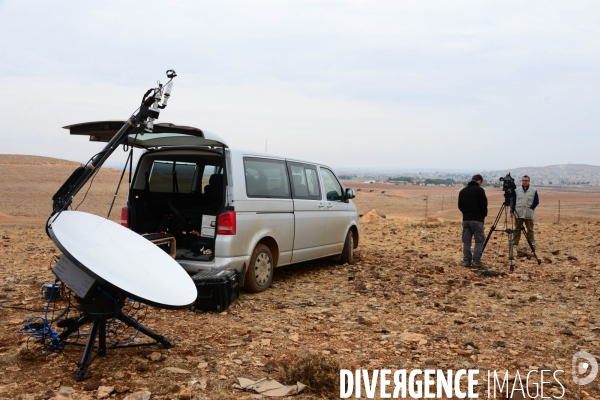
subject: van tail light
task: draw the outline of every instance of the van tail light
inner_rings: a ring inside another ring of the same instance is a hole
[[[218,216],[217,225],[217,234],[230,235],[236,235],[236,214],[234,211],[230,211],[221,214]]]
[[[125,227],[128,228],[128,208],[127,206],[123,206],[121,212],[121,219],[120,224]]]

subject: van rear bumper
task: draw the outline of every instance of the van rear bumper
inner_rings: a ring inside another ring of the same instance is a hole
[[[191,274],[197,273],[200,271],[216,269],[237,269],[241,274],[245,273],[245,268],[249,262],[249,256],[239,256],[237,257],[216,257],[211,261],[206,262],[204,261],[182,260],[180,259],[176,260],[183,268],[187,272]],[[243,275],[241,277],[243,281]]]

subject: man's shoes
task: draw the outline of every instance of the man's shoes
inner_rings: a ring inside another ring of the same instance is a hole
[[[472,263],[472,265],[474,268],[483,268],[485,266],[483,262],[476,262]]]
[[[465,262],[462,263],[463,267],[469,268],[471,267],[471,263]]]

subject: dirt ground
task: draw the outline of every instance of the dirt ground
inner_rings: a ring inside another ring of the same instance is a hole
[[[51,196],[76,165],[47,161],[44,165],[0,156],[0,210],[4,215],[0,227],[0,347],[0,399],[84,399],[109,398],[122,399],[147,389],[154,399],[219,399],[256,398],[231,387],[238,377],[258,379],[268,376],[285,381],[284,369],[292,370],[307,359],[339,368],[358,369],[480,369],[480,384],[490,369],[525,376],[529,370],[564,370],[557,375],[569,399],[600,399],[597,382],[577,387],[571,379],[571,360],[574,353],[582,350],[600,358],[600,323],[597,316],[600,275],[600,219],[565,211],[559,225],[550,205],[539,211],[536,228],[539,265],[526,252],[517,257],[516,273],[509,274],[505,234],[495,233],[484,255],[485,269],[472,269],[461,266],[460,216],[455,208],[457,188],[397,187],[390,185],[351,184],[359,191],[355,202],[363,214],[355,265],[340,265],[328,260],[277,268],[272,288],[261,294],[242,294],[230,309],[222,313],[148,308],[136,314],[145,325],[169,338],[176,346],[166,351],[153,346],[109,350],[107,356],[97,358],[88,369],[93,378],[79,383],[73,380],[83,348],[69,344],[62,352],[45,352],[41,345],[20,332],[30,317],[43,316],[46,302],[40,298],[41,285],[55,281],[49,267],[58,251],[42,229],[51,207]],[[300,374],[308,385],[320,389],[291,397],[301,399],[335,398],[339,396],[338,370],[314,367]],[[100,173],[81,209],[106,216],[120,171],[107,170]],[[540,192],[542,205],[551,199],[593,209],[600,198],[598,193]],[[545,396],[561,396],[561,386],[546,376]],[[500,207],[501,193],[488,189],[492,215]],[[57,302],[55,315],[68,304],[65,299]],[[426,221],[423,195],[430,195]],[[117,337],[122,340],[136,333],[130,329]],[[117,202],[115,217],[124,203],[123,196]],[[435,208],[444,195],[444,210]],[[484,385],[480,385],[480,398],[485,398]],[[141,336],[132,343],[146,342]]]
[[[44,224],[52,210],[52,197],[63,183],[80,164],[73,162],[46,157],[0,154],[0,224]],[[103,216],[107,216],[119,180],[122,172],[111,168],[102,168],[93,181],[88,197],[78,209],[79,211],[92,212]],[[120,219],[121,208],[125,205],[126,201],[128,173],[125,176],[111,215],[112,221]],[[83,200],[88,187],[87,185],[73,200],[73,209]]]

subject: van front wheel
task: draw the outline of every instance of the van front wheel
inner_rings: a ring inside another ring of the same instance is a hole
[[[354,260],[354,238],[352,233],[353,232],[349,230],[346,237],[344,244],[343,250],[340,257],[338,262],[341,264],[349,263],[347,264],[353,264]]]
[[[249,267],[247,271],[244,286],[247,291],[255,293],[261,292],[265,290],[270,286],[272,281],[274,268],[273,263],[273,258],[269,249],[265,244],[259,244],[254,250],[251,258]]]

